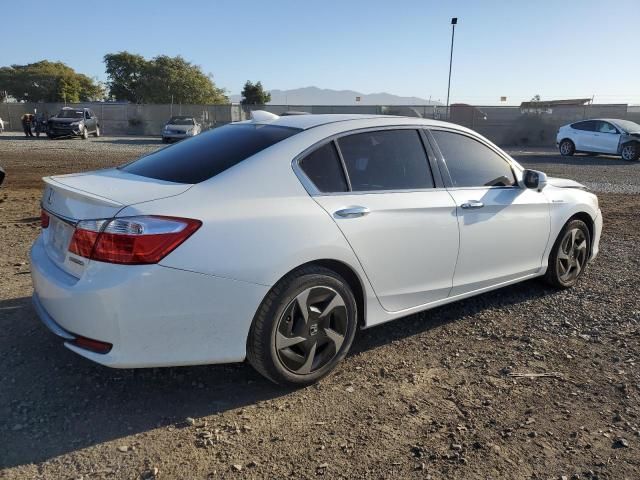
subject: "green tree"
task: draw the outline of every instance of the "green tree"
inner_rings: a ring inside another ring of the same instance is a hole
[[[8,95],[15,97],[18,101],[40,102],[38,101],[57,102],[63,101],[72,102],[101,100],[104,96],[104,90],[101,85],[86,75],[75,72],[72,68],[61,62],[51,62],[44,60],[36,63],[24,65],[15,65],[0,68],[0,91],[6,91]]]
[[[109,83],[110,94],[118,100],[126,100],[137,103],[163,103],[210,104],[228,103],[228,99],[223,90],[217,87],[214,83],[211,76],[203,73],[200,67],[192,64],[180,56],[172,57],[161,55],[147,61],[144,57],[126,52],[120,52],[115,54],[108,54],[104,56]]]
[[[254,84],[250,81],[247,81],[244,86],[242,93],[241,91],[242,98],[241,103],[248,105],[263,105],[271,101],[271,95],[269,92],[265,92],[262,85],[260,81]]]
[[[119,100],[125,100],[134,103],[142,103],[141,83],[148,62],[141,55],[133,54],[125,51],[117,53],[106,54],[103,59],[106,66],[106,72],[109,78],[108,84],[110,95]]]

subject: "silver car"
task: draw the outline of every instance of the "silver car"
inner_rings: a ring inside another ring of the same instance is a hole
[[[192,137],[201,133],[201,127],[194,117],[188,116],[174,116],[164,125],[162,132],[162,139],[163,143],[167,143],[174,141]]]

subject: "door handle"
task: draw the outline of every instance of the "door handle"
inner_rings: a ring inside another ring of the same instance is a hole
[[[461,205],[461,208],[466,209],[478,209],[484,207],[484,205],[482,202],[474,200],[469,200],[471,201],[466,202]]]
[[[370,213],[369,208],[361,206],[354,206],[338,210],[334,212],[336,216],[344,218],[355,218],[364,216]]]

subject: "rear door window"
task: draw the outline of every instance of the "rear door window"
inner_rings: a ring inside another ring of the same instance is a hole
[[[572,123],[572,128],[579,130],[592,132],[596,130],[596,122],[591,120],[587,121],[578,122],[573,124]]]
[[[435,187],[424,146],[418,130],[409,129],[374,131],[350,135],[338,139],[338,144],[344,160],[351,185],[353,191],[402,190],[410,190],[430,188]]]
[[[136,175],[178,183],[196,184],[209,179],[230,168],[257,153],[301,131],[300,129],[269,125],[245,124],[232,124],[208,131],[192,138],[154,152],[119,168],[124,171]]]
[[[317,149],[299,161],[299,166],[320,192],[326,193],[337,192],[346,192],[348,188],[341,162],[336,150],[334,143],[330,142]]]

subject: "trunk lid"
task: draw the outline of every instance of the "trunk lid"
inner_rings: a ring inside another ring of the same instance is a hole
[[[77,221],[86,220],[112,218],[124,207],[138,203],[178,195],[189,189],[193,185],[168,182],[135,175],[116,169],[43,178],[45,187],[41,203],[43,208],[50,214],[50,226],[42,231],[45,250],[52,261],[67,273],[79,278],[90,260],[73,254],[68,251]]]

